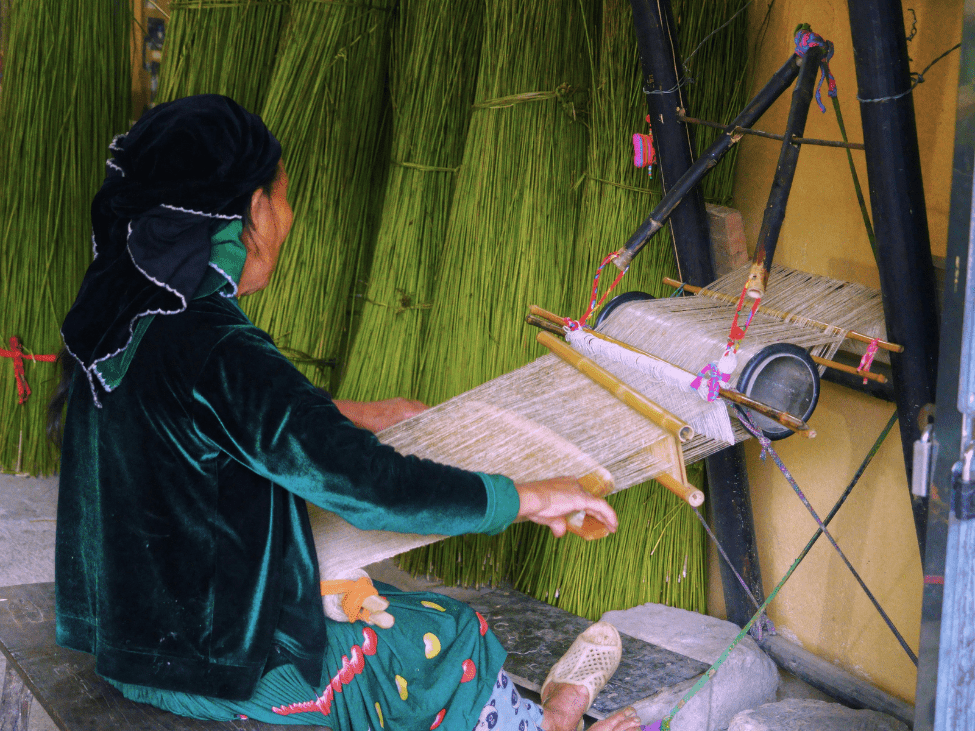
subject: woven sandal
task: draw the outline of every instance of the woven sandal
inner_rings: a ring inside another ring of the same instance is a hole
[[[615,627],[609,623],[600,621],[592,625],[577,637],[568,650],[556,663],[549,672],[542,686],[541,697],[545,701],[547,688],[550,683],[562,683],[585,687],[589,694],[587,709],[591,707],[596,697],[615,672],[619,664],[622,654],[621,638]]]

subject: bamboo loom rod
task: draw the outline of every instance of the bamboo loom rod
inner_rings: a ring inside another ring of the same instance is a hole
[[[855,143],[799,137],[791,139],[794,144],[819,146],[857,150],[864,150],[866,146],[862,143]],[[742,127],[736,127],[731,134],[737,135],[742,134],[780,141],[786,140],[784,135]],[[679,118],[682,122],[723,130],[727,129],[727,125],[719,123],[687,116],[683,112],[678,112]]]
[[[751,398],[735,390],[720,388],[719,395],[725,399],[746,407],[781,424],[807,438],[814,438],[817,434],[802,419]],[[562,334],[558,316],[532,304],[531,313],[526,318],[526,323],[556,334]],[[599,339],[638,354],[667,364],[682,371],[689,376],[693,374],[670,363],[663,359],[604,334],[585,328],[586,332]]]
[[[688,284],[683,283],[668,277],[663,277],[663,283],[675,288],[681,288],[693,294],[700,294],[736,304],[739,300],[731,295]],[[829,324],[780,311],[761,304],[757,311],[787,321],[796,321],[800,320],[813,326],[825,330],[832,329],[839,329]],[[898,344],[878,339],[878,347],[891,352],[900,353],[904,351],[904,347]],[[870,344],[874,339],[867,335],[851,330],[847,332],[847,338]],[[866,372],[856,371],[860,373],[866,376]]]
[[[866,379],[874,381],[882,384],[887,382],[886,377],[882,374],[859,369],[839,362],[822,358],[818,356],[810,355],[811,359],[817,364],[836,370],[861,376]]]
[[[551,333],[543,331],[537,334],[536,339],[554,354],[567,363],[572,366],[609,392],[621,402],[675,436],[682,442],[688,442],[694,435],[694,430],[686,422],[654,403],[585,356],[578,352]]]

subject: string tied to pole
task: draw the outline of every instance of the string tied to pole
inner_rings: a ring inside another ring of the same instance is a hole
[[[26,403],[32,393],[26,378],[24,364],[25,360],[48,362],[54,362],[58,359],[56,355],[24,355],[22,344],[18,337],[11,337],[9,341],[11,350],[0,349],[0,357],[12,359],[16,384],[18,392],[18,402],[21,406]]]
[[[875,597],[826,527],[825,522],[819,517],[793,476],[773,448],[770,440],[753,423],[746,412],[738,406],[734,407],[740,422],[760,442],[762,449],[760,457],[764,461],[766,457],[770,456],[795,493],[816,523],[819,529],[828,540],[880,615],[883,620],[916,667],[919,659],[901,633]]]
[[[766,617],[765,611],[824,532],[826,528],[850,494],[878,451],[897,420],[897,412],[895,411],[861,464],[844,492],[837,501],[823,522],[818,521],[819,527],[789,568],[766,598],[759,604],[751,592],[746,590],[758,609],[730,644],[690,690],[684,695],[664,718],[642,726],[642,731],[669,731],[674,718],[701,689],[716,675],[717,671],[747,634],[762,620]]]
[[[692,388],[696,389],[703,399],[710,402],[718,399],[720,390],[730,383],[731,376],[737,365],[737,355],[748,328],[759,308],[760,298],[755,298],[743,326],[739,324],[739,319],[748,291],[747,282],[736,306],[735,313],[724,352],[718,360],[710,362],[701,369],[694,380],[690,384]]]
[[[571,331],[577,330],[583,328],[595,310],[602,306],[609,294],[617,285],[628,270],[628,268],[620,271],[610,286],[600,299],[598,295],[599,280],[605,267],[619,255],[618,252],[612,252],[604,258],[598,267],[594,276],[588,308],[583,316],[578,320],[574,320],[570,318],[565,318],[565,326]]]
[[[812,47],[822,47],[824,51],[820,64],[821,68],[821,75],[815,91],[815,97],[821,112],[825,113],[826,109],[821,98],[821,87],[824,80],[827,82],[828,96],[837,98],[837,85],[829,67],[829,61],[832,57],[834,52],[833,44],[812,31],[810,24],[802,23],[796,27],[795,36],[795,53],[801,57],[805,57],[806,52]]]

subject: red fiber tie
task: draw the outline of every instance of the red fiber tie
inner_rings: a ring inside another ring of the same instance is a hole
[[[31,394],[31,390],[26,380],[24,365],[24,359],[47,362],[56,362],[57,355],[24,355],[20,339],[16,337],[10,337],[11,350],[0,350],[0,357],[11,358],[13,362],[15,378],[18,392],[18,403],[24,405]]]

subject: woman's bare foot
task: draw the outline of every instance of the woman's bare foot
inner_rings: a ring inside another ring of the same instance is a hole
[[[544,714],[542,727],[544,731],[575,731],[589,704],[589,694],[585,687],[561,683],[551,683],[546,689],[546,696],[541,700]],[[642,727],[640,720],[632,706],[592,725],[587,731],[628,731]]]

